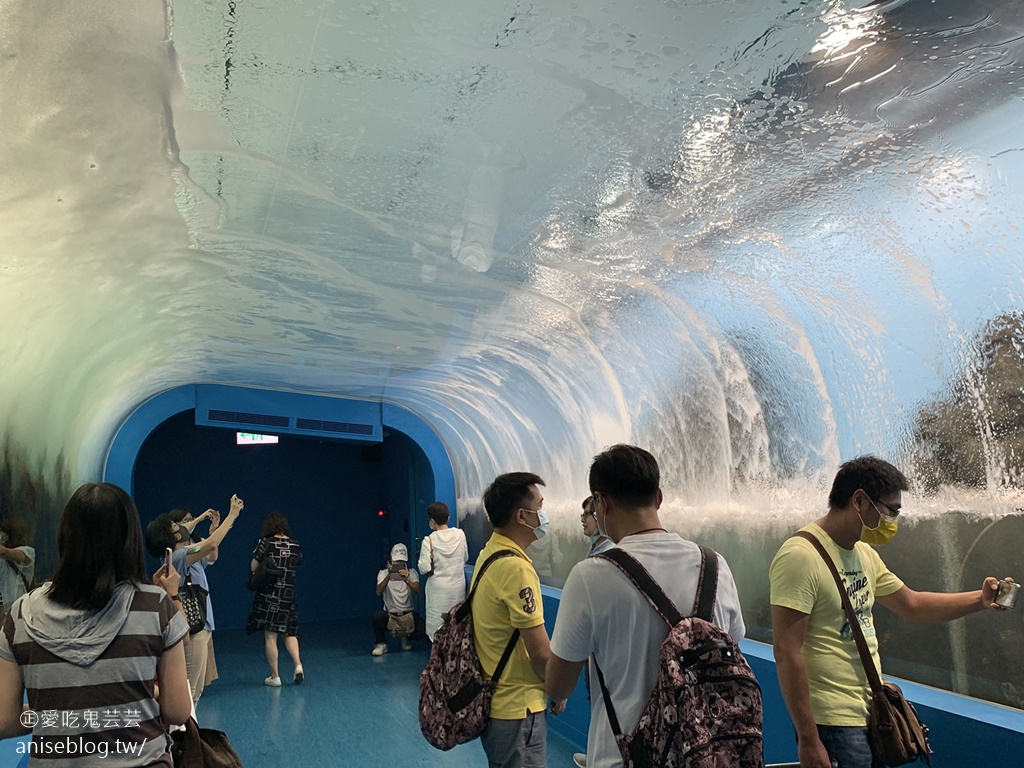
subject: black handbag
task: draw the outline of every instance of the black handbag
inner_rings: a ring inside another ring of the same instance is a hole
[[[275,583],[278,578],[284,575],[284,569],[280,568],[269,562],[269,557],[263,560],[258,562],[256,569],[250,573],[246,583],[247,589],[258,593],[264,591]]]
[[[179,730],[172,733],[172,755],[175,768],[243,768],[242,762],[228,740],[225,733],[218,730],[199,727],[194,718],[189,718],[184,731]]]
[[[179,587],[178,596],[188,622],[190,634],[196,634],[204,629],[207,619],[207,599],[208,591],[191,581],[191,576],[186,576],[186,582]]]

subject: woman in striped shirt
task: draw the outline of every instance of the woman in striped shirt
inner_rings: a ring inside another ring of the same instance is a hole
[[[62,768],[102,765],[106,768],[136,768],[140,766],[173,766],[166,725],[186,723],[192,709],[182,642],[189,628],[165,589],[149,584],[144,572],[141,527],[134,503],[121,488],[107,483],[81,485],[66,505],[58,527],[59,566],[52,580],[15,601],[0,630],[0,739],[32,732],[29,765]],[[176,593],[177,574],[167,574],[163,565],[157,576]],[[155,698],[155,684],[159,683],[160,699]],[[27,690],[28,706],[21,704]]]

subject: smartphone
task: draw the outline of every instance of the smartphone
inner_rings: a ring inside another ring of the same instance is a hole
[[[166,548],[165,557],[165,563],[169,573],[172,568],[172,548]]]
[[[404,578],[400,575],[400,571],[407,569],[407,561],[394,561],[389,567],[390,577],[389,575],[390,580],[396,580],[400,581]]]
[[[1000,581],[996,598],[995,599],[996,604],[1008,609],[1012,609],[1015,604],[1019,587],[1017,582],[1004,581]]]

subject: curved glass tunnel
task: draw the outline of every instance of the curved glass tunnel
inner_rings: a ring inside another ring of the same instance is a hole
[[[117,427],[148,398],[184,384],[218,383],[386,402],[410,410],[437,432],[452,462],[462,523],[480,530],[479,494],[495,473],[526,468],[543,475],[554,529],[535,559],[548,576],[561,579],[586,550],[577,522],[590,457],[606,445],[624,440],[648,447],[662,462],[668,524],[721,549],[736,569],[753,638],[767,639],[767,564],[784,535],[822,512],[828,484],[840,460],[871,452],[896,461],[915,481],[903,530],[884,556],[909,585],[921,589],[974,589],[984,574],[1024,576],[1020,552],[1024,395],[1021,228],[1024,224],[1024,4],[1018,0],[891,0],[887,2],[682,0],[636,3],[372,2],[181,0],[9,0],[0,7],[0,450],[0,509],[29,523],[43,562],[53,562],[55,520],[75,483],[100,477]],[[1024,697],[1024,613],[929,628],[879,618],[889,672],[1021,708]]]

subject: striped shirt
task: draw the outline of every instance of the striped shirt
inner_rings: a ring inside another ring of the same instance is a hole
[[[18,601],[4,621],[0,635],[0,657],[19,665],[34,719],[29,766],[53,768],[78,768],[101,765],[105,768],[137,768],[141,766],[173,766],[168,737],[154,693],[158,662],[163,652],[178,643],[189,632],[186,623],[173,602],[159,586],[139,585],[130,599],[127,617],[112,641],[92,663],[82,667],[55,655],[29,636],[22,610],[24,598]]]

